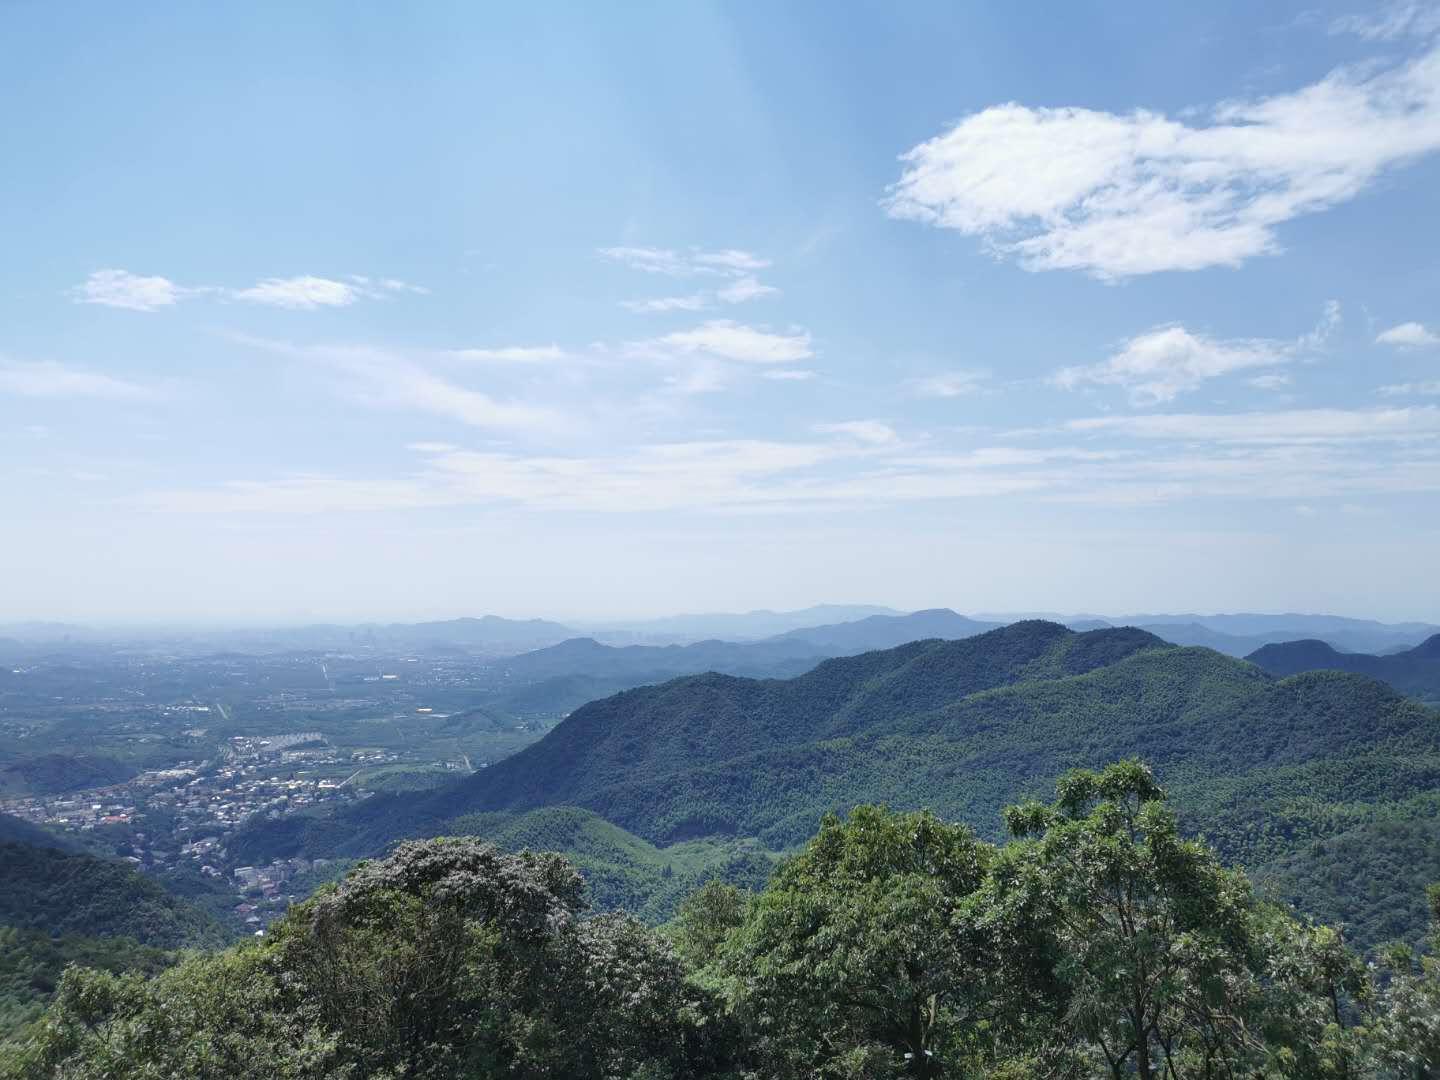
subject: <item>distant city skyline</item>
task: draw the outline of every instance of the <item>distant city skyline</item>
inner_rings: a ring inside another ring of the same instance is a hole
[[[585,620],[857,602],[964,612],[1298,612],[1440,622],[1440,64],[1440,6],[1336,3],[1044,8],[724,3],[362,9],[336,4],[133,10],[12,5],[0,12],[0,229],[8,256],[0,260],[0,621],[253,624],[498,616]]]

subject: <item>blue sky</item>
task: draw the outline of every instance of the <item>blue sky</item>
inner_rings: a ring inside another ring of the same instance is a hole
[[[1324,610],[1392,618],[1440,618],[1440,77],[1440,9],[1432,5],[1013,5],[754,3],[79,6],[20,3],[0,7],[0,476],[5,509],[0,617],[227,620],[522,614],[581,617],[850,601],[979,610]]]

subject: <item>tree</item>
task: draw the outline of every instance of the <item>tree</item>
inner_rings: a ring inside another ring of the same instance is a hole
[[[751,895],[733,885],[712,879],[680,903],[675,917],[666,929],[669,937],[679,954],[692,969],[699,970],[708,967],[717,960],[722,944],[731,933],[744,923]]]
[[[343,1080],[356,1074],[344,1062],[333,1033],[322,1030],[312,1009],[288,998],[270,965],[269,947],[244,946],[217,954],[193,956],[149,980],[136,973],[118,975],[74,966],[64,974],[56,998],[31,1039],[10,1062],[0,1061],[0,1077],[30,1080],[115,1080],[119,1078],[184,1078],[190,1080]]]
[[[928,813],[895,814],[877,806],[860,806],[844,822],[830,815],[804,851],[781,866],[767,889],[754,902],[747,922],[724,947],[737,1005],[754,1026],[769,1070],[776,1075],[877,1075],[898,1070],[920,1078],[939,1076],[943,1057],[959,1053],[980,1024],[990,1000],[984,989],[987,964],[979,938],[970,932],[966,904],[983,879],[993,852],[962,825],[947,824]]]
[[[1161,1076],[1224,1076],[1259,1053],[1248,1019],[1258,988],[1251,891],[1243,875],[1223,869],[1204,845],[1179,838],[1176,822],[1148,768],[1134,761],[1112,765],[1101,772],[1073,771],[1060,779],[1054,805],[1029,803],[1006,810],[1006,821],[1017,841],[1003,851],[987,886],[985,924],[996,934],[1032,931],[1051,938],[1050,971],[1031,972],[1031,979],[1053,975],[1064,991],[1060,1033],[1080,1053],[1097,1053],[1117,1080],[1132,1070],[1142,1080]]]
[[[1409,946],[1393,945],[1387,956],[1390,977],[1381,995],[1373,1035],[1373,1047],[1378,1061],[1394,1075],[1409,1080],[1431,1080],[1440,1075],[1440,885],[1432,884],[1427,891],[1431,920],[1429,940],[1431,954],[1417,958]]]

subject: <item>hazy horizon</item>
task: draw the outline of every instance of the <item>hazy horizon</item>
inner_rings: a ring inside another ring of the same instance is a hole
[[[726,4],[368,9],[332,4],[133,10],[9,4],[0,15],[0,100],[7,162],[0,188],[0,496],[1,621],[184,622],[404,621],[489,613],[579,620],[807,606],[837,595],[871,597],[898,609],[1336,613],[1389,621],[1440,620],[1440,280],[1426,223],[1440,221],[1440,23],[1419,6],[1301,2],[1120,9],[1092,2],[1045,9]]]

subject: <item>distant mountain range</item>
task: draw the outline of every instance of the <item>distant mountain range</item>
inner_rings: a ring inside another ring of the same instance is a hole
[[[973,621],[945,608],[904,615],[874,615],[852,622],[794,630],[759,642],[704,641],[686,645],[648,646],[610,646],[585,637],[574,639],[508,659],[499,666],[508,686],[490,704],[508,713],[561,713],[614,692],[683,675],[713,672],[762,678],[788,678],[804,673],[826,658],[859,653],[928,638],[959,639],[994,629],[994,624]]]
[[[590,632],[601,640],[616,642],[684,644],[711,639],[746,641],[764,639],[799,629],[854,621],[874,616],[895,616],[907,613],[886,607],[871,605],[822,604],[791,611],[758,610],[742,613],[684,614],[644,620],[618,620],[588,625]]]
[[[304,626],[246,629],[100,629],[61,623],[0,624],[0,660],[15,662],[35,648],[129,645],[180,650],[249,652],[377,650],[400,651],[456,651],[500,658],[540,649],[580,637],[611,645],[713,645],[716,641],[747,643],[802,638],[826,655],[890,646],[922,637],[959,637],[1031,617],[1027,615],[982,615],[966,618],[944,608],[908,613],[871,605],[820,605],[799,610],[681,615],[653,619],[570,625],[543,619],[516,620],[494,616],[411,623],[319,624]],[[1380,654],[1409,649],[1440,630],[1440,626],[1422,623],[1387,623],[1326,615],[1215,614],[1142,614],[1114,617],[1090,615],[1045,615],[1047,619],[1081,631],[1112,626],[1138,626],[1176,644],[1203,645],[1234,656],[1245,656],[1267,643],[1319,638],[1344,651]],[[909,617],[909,624],[886,621]]]
[[[1005,623],[1027,618],[1041,618],[1062,623],[1079,631],[1115,626],[1137,626],[1176,644],[1206,646],[1239,658],[1266,644],[1306,639],[1321,639],[1344,651],[1384,653],[1410,648],[1440,631],[1440,625],[1416,622],[1390,623],[1321,614],[1268,614],[1246,613],[1208,615],[1146,613],[1117,616],[1042,614],[1029,613],[1006,615],[981,614],[977,618]]]
[[[1153,763],[1188,825],[1259,876],[1271,892],[1322,918],[1347,920],[1360,943],[1417,934],[1424,924],[1423,885],[1440,876],[1440,850],[1426,825],[1440,812],[1440,716],[1369,677],[1316,671],[1278,680],[1251,664],[1204,649],[1174,647],[1141,629],[1104,629],[1079,634],[1054,623],[1027,621],[952,642],[929,640],[827,661],[793,680],[758,680],[706,673],[621,693],[579,708],[540,742],[450,787],[416,795],[375,797],[336,816],[263,822],[234,837],[231,850],[254,860],[286,854],[367,855],[404,836],[494,829],[494,822],[565,807],[587,812],[650,843],[758,841],[767,850],[784,850],[810,836],[822,814],[873,800],[899,808],[926,806],[995,837],[1001,807],[1028,796],[1044,796],[1062,771],[1137,755]],[[1350,851],[1344,873],[1336,873],[1333,851]]]
[[[1324,641],[1313,639],[1266,645],[1249,655],[1248,659],[1268,672],[1283,676],[1318,670],[1333,670],[1359,673],[1382,680],[1404,693],[1410,694],[1423,700],[1440,704],[1440,634],[1436,634],[1414,648],[1386,655],[1376,655],[1340,652]]]

